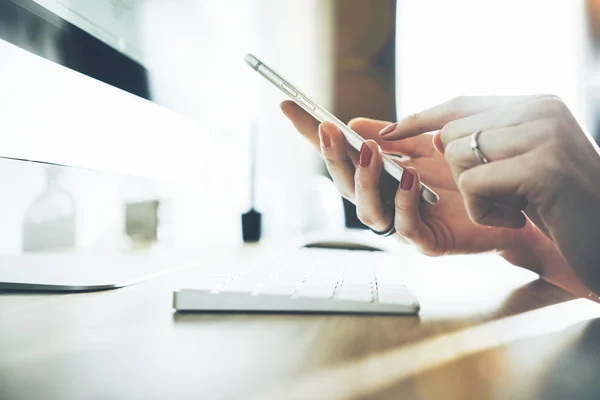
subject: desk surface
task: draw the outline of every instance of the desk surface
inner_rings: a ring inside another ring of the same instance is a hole
[[[431,258],[412,255],[399,261],[408,271],[409,283],[423,305],[419,317],[307,315],[175,314],[171,308],[172,290],[191,284],[198,270],[190,269],[130,287],[111,291],[80,294],[0,294],[0,399],[208,399],[219,398],[326,399],[385,398],[420,399],[498,399],[599,398],[600,324],[600,305],[582,299],[576,300],[561,290],[536,279],[532,273],[510,266],[494,256]],[[242,249],[237,257],[249,258],[259,256],[255,250]]]

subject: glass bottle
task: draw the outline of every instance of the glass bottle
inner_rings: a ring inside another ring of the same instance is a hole
[[[23,252],[44,251],[68,251],[76,248],[76,212],[74,199],[70,192],[60,185],[58,178],[61,173],[60,167],[50,166],[44,170],[46,179],[45,186],[42,192],[35,198],[26,211],[23,223]]]

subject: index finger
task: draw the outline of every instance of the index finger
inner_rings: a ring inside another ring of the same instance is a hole
[[[318,129],[320,122],[313,117],[294,102],[289,100],[287,100],[281,103],[281,109],[286,116],[293,124],[296,129],[307,139],[308,139],[315,148],[320,149],[320,140],[318,134]]]
[[[365,118],[355,118],[348,123],[348,126],[366,140],[371,139],[377,142],[385,153],[396,154],[398,153],[409,156],[420,155],[422,144],[421,140],[416,139],[393,143],[385,141],[378,135],[382,128],[389,125],[389,122],[376,120]],[[285,115],[292,122],[294,126],[316,149],[320,149],[320,141],[318,135],[318,128],[321,123],[294,102],[289,100],[282,102],[280,107]]]
[[[552,96],[544,94],[542,95],[502,96],[461,96],[432,107],[423,111],[412,114],[402,119],[396,123],[382,130],[380,134],[384,140],[396,140],[416,136],[424,133],[431,132],[442,129],[445,125],[452,121],[463,118],[496,108],[500,108],[519,103],[531,101],[546,97]]]

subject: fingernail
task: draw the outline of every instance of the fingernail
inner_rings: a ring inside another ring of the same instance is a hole
[[[331,144],[330,139],[328,135],[321,126],[319,130],[319,134],[321,143],[324,148],[326,148],[330,147]]]
[[[436,150],[441,154],[444,155],[444,148],[443,144],[441,140],[441,135],[439,131],[437,134],[435,134],[432,140],[433,140],[433,145]]]
[[[380,131],[379,135],[381,136],[385,136],[393,132],[396,128],[398,124],[397,122],[386,127]]]
[[[361,167],[368,167],[371,161],[372,157],[372,151],[366,143],[363,143],[361,147],[360,154],[359,163]]]
[[[414,176],[410,170],[406,169],[403,172],[400,183],[400,187],[402,190],[409,191],[412,189],[413,184],[414,180]]]

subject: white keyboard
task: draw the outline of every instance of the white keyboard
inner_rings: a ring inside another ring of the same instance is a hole
[[[400,269],[401,262],[398,258],[382,252],[302,248],[288,252],[273,259],[244,268],[233,266],[210,272],[200,278],[195,287],[174,292],[174,308],[178,311],[215,311],[359,313],[416,314],[419,309],[418,302],[405,286]]]

